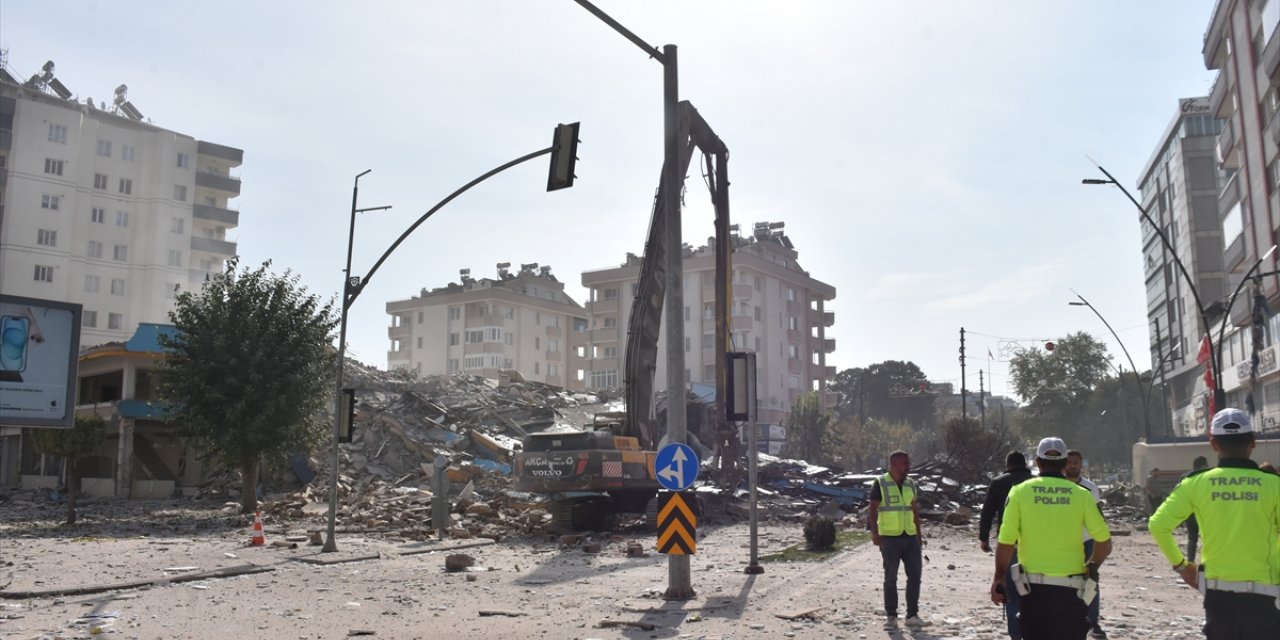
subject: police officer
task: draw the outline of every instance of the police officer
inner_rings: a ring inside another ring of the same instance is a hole
[[[1226,408],[1214,415],[1210,430],[1210,442],[1219,459],[1218,467],[1193,473],[1184,478],[1149,520],[1149,530],[1163,553],[1186,583],[1199,589],[1204,596],[1205,617],[1204,634],[1208,639],[1273,640],[1280,637],[1280,477],[1262,472],[1250,457],[1256,441],[1248,415],[1236,408]],[[1190,564],[1182,555],[1171,531],[1194,513],[1203,538],[1202,565]]]
[[[884,571],[884,605],[887,617],[885,629],[896,629],[898,608],[897,577],[899,564],[904,564],[907,576],[906,597],[906,625],[915,629],[930,624],[918,615],[918,610],[922,568],[922,554],[923,538],[916,499],[918,492],[915,482],[907,476],[910,465],[909,454],[899,450],[890,455],[888,472],[878,479],[871,492],[868,514],[868,522],[874,544],[881,549]]]
[[[1096,592],[1097,569],[1111,552],[1110,532],[1090,491],[1064,477],[1068,448],[1060,438],[1050,437],[1040,441],[1035,455],[1040,476],[1019,484],[1010,491],[999,533],[994,576],[991,587],[991,601],[1001,605],[1005,600],[1005,577],[1010,573],[1021,597],[1019,619],[1023,637],[1029,640],[1083,640],[1090,629],[1086,607]],[[1085,559],[1080,534],[1083,525],[1095,541],[1092,556]],[[1010,565],[1016,547],[1020,564]]]

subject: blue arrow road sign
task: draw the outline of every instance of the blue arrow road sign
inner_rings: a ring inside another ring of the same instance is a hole
[[[660,485],[671,491],[681,491],[691,486],[698,474],[699,466],[698,457],[690,447],[681,443],[670,443],[660,448],[655,459],[655,474]]]

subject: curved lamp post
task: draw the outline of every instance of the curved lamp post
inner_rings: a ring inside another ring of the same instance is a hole
[[[1139,398],[1142,402],[1143,418],[1142,423],[1144,436],[1148,442],[1151,437],[1147,399],[1142,393],[1140,375],[1124,343],[1109,323],[1096,308],[1079,294],[1073,290],[1071,291],[1080,300],[1067,302],[1071,306],[1084,306],[1090,309],[1105,325],[1120,346],[1133,371],[1135,386]]]
[[[1135,207],[1146,222],[1152,227],[1155,234],[1161,239],[1162,243],[1175,264],[1193,296],[1206,339],[1209,343],[1210,355],[1210,365],[1214,375],[1214,406],[1220,408],[1225,407],[1226,401],[1225,393],[1221,387],[1221,358],[1220,345],[1215,345],[1206,310],[1194,281],[1179,258],[1175,249],[1168,238],[1161,230],[1142,205],[1105,168],[1094,164],[1107,179],[1083,179],[1081,183],[1091,185],[1115,185]]]

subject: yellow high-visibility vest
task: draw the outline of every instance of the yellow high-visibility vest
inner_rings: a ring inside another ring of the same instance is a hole
[[[917,496],[916,484],[908,476],[901,487],[887,473],[877,480],[880,485],[881,501],[878,510],[877,526],[880,536],[917,535],[912,504]]]

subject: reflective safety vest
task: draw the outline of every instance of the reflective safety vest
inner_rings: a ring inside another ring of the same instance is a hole
[[[916,484],[908,476],[900,488],[887,472],[879,480],[881,500],[878,510],[877,526],[880,535],[884,536],[917,535],[912,505],[917,495]]]

